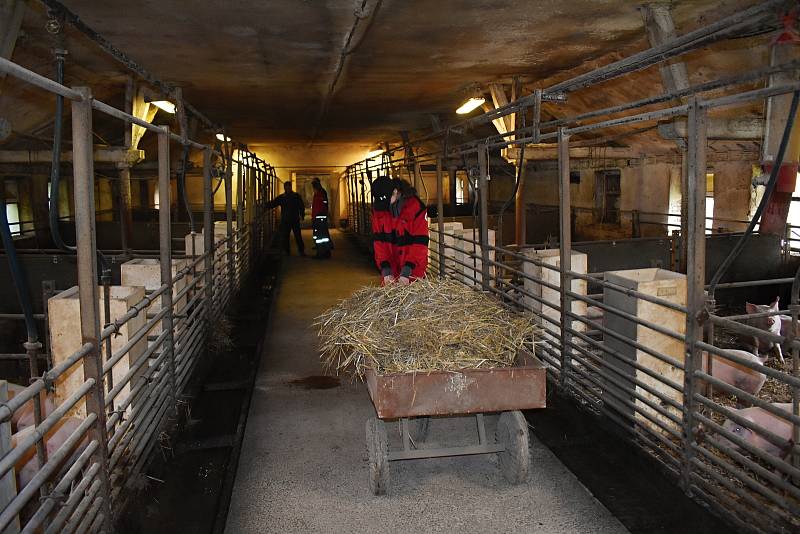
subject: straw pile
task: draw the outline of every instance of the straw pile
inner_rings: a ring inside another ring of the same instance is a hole
[[[396,284],[385,287],[364,287],[318,317],[315,324],[319,329],[322,362],[329,372],[348,373],[363,378],[365,369],[372,369],[379,373],[450,371],[469,368],[506,367],[513,365],[518,350],[533,343],[534,327],[530,319],[509,312],[489,296],[453,281],[438,279],[423,279],[407,286]]]

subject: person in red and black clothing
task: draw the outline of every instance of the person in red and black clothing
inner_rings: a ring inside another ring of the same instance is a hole
[[[327,193],[321,185],[319,178],[315,177],[311,183],[314,193],[312,204],[312,227],[313,235],[316,251],[315,259],[327,259],[331,257],[331,250],[333,246],[328,227],[328,198]]]
[[[427,207],[418,197],[415,190],[408,182],[401,180],[391,180],[386,177],[380,177],[372,183],[373,208],[372,215],[372,227],[375,262],[381,272],[383,285],[396,282],[407,284],[416,279],[425,277],[428,254],[428,232]]]

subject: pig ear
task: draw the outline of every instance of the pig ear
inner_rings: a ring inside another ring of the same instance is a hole
[[[775,301],[772,303],[771,308],[776,311],[780,310],[779,309],[779,297],[776,297]]]
[[[752,304],[753,303],[746,302],[746,311],[748,314],[752,314],[757,313],[758,309],[756,305]]]

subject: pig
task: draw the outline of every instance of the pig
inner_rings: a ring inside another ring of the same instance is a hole
[[[52,429],[48,432],[45,441],[48,458],[58,450],[74,431],[78,428],[82,421],[77,418],[71,417],[62,420]],[[17,462],[15,466],[18,482],[18,491],[22,490],[32,479],[37,473],[36,449],[32,446]],[[69,465],[81,454],[88,444],[88,437],[85,435],[71,455],[67,456],[64,465]],[[30,426],[12,435],[11,443],[12,449],[35,430]]]
[[[26,403],[12,415],[12,425],[16,432],[18,432],[34,424],[33,405],[33,399]],[[40,391],[40,399],[43,415],[43,419],[52,413],[56,407],[53,398],[44,391]],[[23,391],[26,387],[13,383],[8,383],[8,392],[9,400]]]
[[[773,433],[786,441],[783,447],[775,445],[756,432],[729,419],[723,423],[723,428],[737,436],[754,447],[762,450],[769,454],[783,459],[789,451],[791,443],[792,424],[787,420],[779,417],[759,407],[751,407],[735,410],[737,415]],[[791,412],[791,403],[771,403],[773,407],[786,411],[788,416]],[[721,436],[718,441],[737,450],[742,450],[739,446]]]
[[[782,363],[785,363],[780,345],[768,340],[760,338],[756,336],[742,335],[740,337],[743,347],[756,354],[775,352]],[[745,323],[751,326],[768,332],[775,335],[781,335],[781,330],[782,322],[779,314],[774,316],[760,317],[745,321]],[[761,305],[746,303],[746,310],[747,314],[753,314],[779,311],[779,297],[776,297],[775,301],[768,305]]]
[[[736,387],[754,396],[758,394],[766,381],[766,375],[757,371],[718,355],[713,355],[712,362],[711,376],[726,383]],[[763,364],[762,358],[752,353],[741,350],[727,350],[727,352],[756,363]],[[708,353],[703,350],[702,370],[708,373]]]

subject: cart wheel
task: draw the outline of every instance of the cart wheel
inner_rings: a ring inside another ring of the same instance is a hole
[[[429,435],[430,421],[430,417],[417,417],[412,420],[412,426],[410,430],[412,439],[416,442],[422,443],[426,441]]]
[[[366,423],[366,439],[369,462],[369,484],[371,492],[375,495],[385,495],[388,489],[389,481],[388,442],[387,434],[384,422],[374,417],[370,417]]]
[[[504,446],[505,450],[498,454],[500,470],[506,480],[513,484],[518,484],[527,480],[530,466],[529,445],[529,437],[527,423],[520,411],[508,411],[502,413],[499,419],[496,432],[496,441]]]

